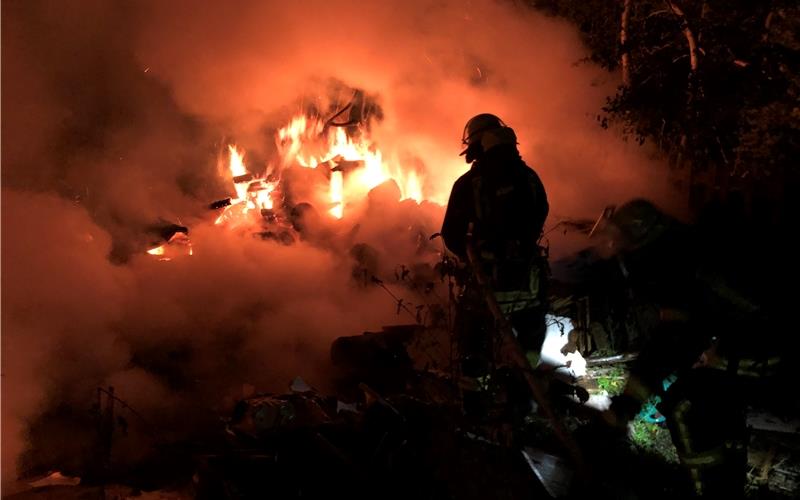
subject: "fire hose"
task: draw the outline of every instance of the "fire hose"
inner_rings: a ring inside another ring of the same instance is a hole
[[[577,444],[570,433],[562,426],[545,395],[545,391],[540,380],[535,376],[534,371],[515,335],[510,321],[503,313],[481,264],[481,260],[475,248],[473,238],[474,223],[470,223],[467,234],[466,245],[467,256],[476,281],[484,296],[488,307],[500,330],[505,348],[501,351],[506,353],[512,365],[522,373],[534,399],[544,415],[551,424],[555,435],[564,447],[572,460],[579,475],[586,477],[586,469],[582,454]]]

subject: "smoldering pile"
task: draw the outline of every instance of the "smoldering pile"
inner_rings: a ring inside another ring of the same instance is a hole
[[[42,349],[41,358],[15,368],[28,374],[34,385],[17,388],[37,403],[47,398],[46,410],[28,423],[26,453],[19,463],[27,476],[56,466],[70,474],[91,468],[97,416],[80,412],[91,405],[96,387],[116,387],[116,397],[142,419],[128,417],[125,430],[137,439],[118,440],[113,450],[119,467],[136,463],[153,452],[152,428],[166,429],[169,443],[207,432],[220,412],[225,413],[239,397],[242,383],[267,390],[299,372],[324,388],[329,382],[328,343],[338,336],[359,331],[366,325],[440,322],[448,306],[442,274],[435,268],[444,251],[440,242],[431,240],[442,214],[440,204],[401,199],[401,190],[393,179],[384,180],[346,205],[347,215],[339,220],[324,203],[332,172],[348,159],[316,169],[280,162],[272,178],[265,173],[230,175],[235,188],[246,187],[220,207],[202,208],[177,221],[156,220],[120,242],[119,232],[112,237],[89,220],[80,205],[49,196],[10,193],[4,197],[4,214],[12,223],[3,225],[15,238],[4,248],[23,265],[3,277],[23,284],[9,304],[16,313],[9,325],[35,332],[27,343],[58,342],[59,350]],[[30,303],[66,312],[65,318],[18,315]],[[272,182],[268,208],[252,186]],[[45,364],[60,376],[51,382],[43,378]],[[190,426],[178,425],[188,410],[196,413]],[[75,294],[71,302],[63,305],[63,294]],[[36,279],[47,268],[47,281]],[[74,316],[74,324],[60,321]]]

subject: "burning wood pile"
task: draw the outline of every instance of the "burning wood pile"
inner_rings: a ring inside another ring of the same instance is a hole
[[[358,208],[370,191],[382,185],[392,185],[399,201],[408,200],[414,203],[423,202],[423,174],[419,169],[385,155],[370,135],[370,121],[381,117],[381,109],[359,90],[355,90],[350,101],[326,118],[315,109],[296,115],[274,134],[274,153],[262,167],[248,166],[244,149],[234,144],[228,144],[222,159],[221,175],[233,185],[234,195],[212,202],[208,208],[218,213],[214,224],[235,231],[249,231],[254,235],[288,244],[296,240],[302,230],[304,212],[312,210],[316,215],[332,219],[343,219],[349,210]],[[170,260],[173,255],[192,254],[191,245],[188,239],[188,228],[164,238],[165,242],[146,251],[160,260]],[[444,196],[436,196],[438,202]]]

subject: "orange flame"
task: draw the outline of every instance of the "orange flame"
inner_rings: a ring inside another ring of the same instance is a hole
[[[157,257],[157,261],[171,261],[173,256],[182,255],[193,255],[193,251],[191,242],[187,234],[182,232],[175,232],[167,242],[159,246],[153,248],[147,251],[148,254]]]
[[[273,209],[272,192],[276,189],[277,182],[269,181],[262,177],[253,176],[248,170],[244,162],[244,151],[240,151],[235,145],[229,145],[229,167],[237,197],[231,199],[230,204],[216,220],[214,224],[220,224],[237,219],[239,215],[246,216],[251,210]]]
[[[412,199],[418,203],[419,203],[423,200],[422,191],[422,186],[420,180],[416,171],[412,170],[408,173],[405,182],[405,188],[406,188],[404,192],[407,199]]]
[[[398,184],[403,199],[411,199],[419,203],[423,199],[422,180],[416,170],[405,171],[401,165],[385,161],[383,154],[371,141],[367,132],[361,128],[354,137],[348,136],[343,127],[331,126],[325,134],[325,124],[319,119],[301,115],[294,118],[284,127],[278,131],[276,140],[281,157],[281,161],[284,166],[294,164],[312,169],[324,164],[341,167],[346,161],[348,172],[336,171],[331,173],[329,198],[335,206],[328,211],[337,218],[341,218],[347,200],[357,199],[364,196],[368,191],[382,183],[392,179]]]
[[[146,252],[151,255],[160,256],[165,254],[165,249],[164,244],[160,246],[149,250]]]
[[[238,199],[245,199],[246,197],[248,182],[237,182],[236,179],[246,175],[248,173],[243,161],[244,153],[240,153],[234,145],[229,145],[228,148],[230,153],[229,168],[234,181],[234,187],[236,191]]]
[[[327,124],[319,118],[299,115],[292,118],[286,126],[278,130],[275,138],[279,157],[279,170],[294,165],[306,168],[317,168],[322,165],[331,169],[327,197],[330,203],[329,213],[335,218],[343,218],[346,205],[364,197],[373,188],[389,180],[394,180],[399,187],[402,199],[409,199],[420,203],[423,199],[423,179],[418,171],[412,168],[405,168],[398,162],[388,161],[383,153],[372,141],[367,130],[359,128],[349,136],[344,127]],[[254,176],[248,169],[244,161],[245,153],[234,145],[229,145],[229,168],[237,197],[230,199],[230,204],[217,219],[216,224],[226,222],[236,224],[246,221],[251,210],[273,209],[272,193],[277,186],[277,181],[269,181],[263,177]]]
[[[343,218],[343,175],[341,171],[332,172],[330,183],[330,196],[331,202],[334,206],[329,211],[333,216],[339,219]]]

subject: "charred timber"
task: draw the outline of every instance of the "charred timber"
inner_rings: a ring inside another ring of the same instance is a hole
[[[233,177],[233,182],[236,184],[242,183],[249,182],[253,180],[253,175],[249,173]]]
[[[232,200],[229,196],[229,198],[227,198],[212,202],[209,206],[209,209],[214,210],[221,209],[229,206],[232,204]]]

